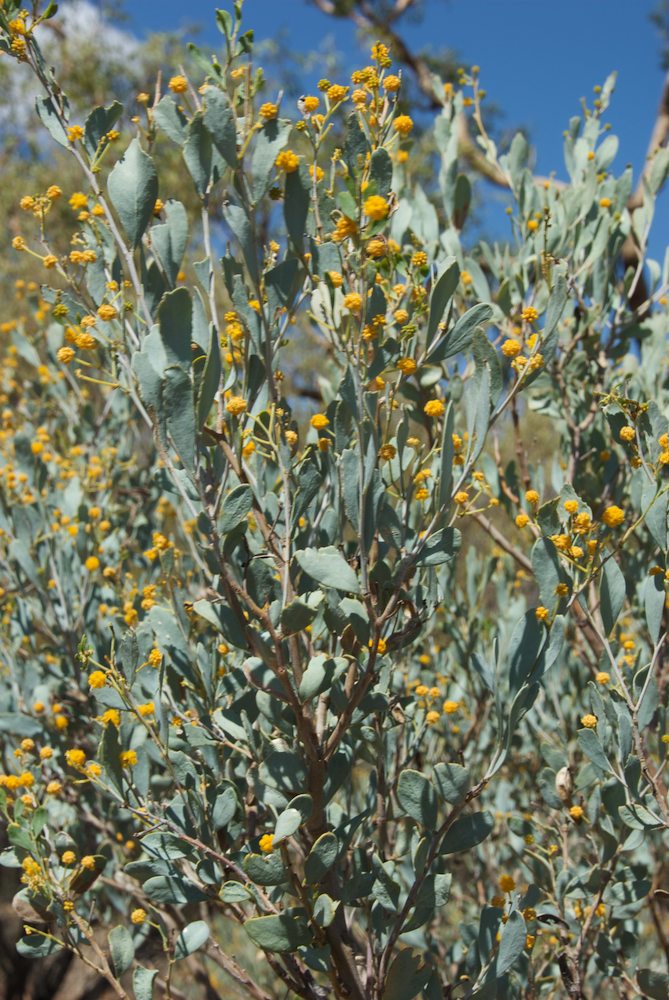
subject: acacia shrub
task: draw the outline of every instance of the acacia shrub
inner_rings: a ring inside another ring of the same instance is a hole
[[[5,761],[0,790],[9,846],[0,859],[23,883],[14,903],[26,923],[18,951],[39,958],[67,948],[100,973],[119,997],[177,996],[184,981],[215,995],[388,998],[585,996],[599,990],[664,997],[669,978],[657,966],[657,944],[667,947],[660,900],[669,813],[664,776],[667,745],[665,643],[668,436],[666,375],[667,268],[645,259],[655,197],[669,169],[669,151],[658,150],[645,175],[643,203],[630,213],[631,172],[611,173],[617,146],[605,123],[613,78],[565,134],[566,183],[534,181],[523,136],[500,157],[482,122],[478,76],[464,74],[460,90],[435,80],[438,185],[427,194],[412,178],[412,117],[397,106],[402,82],[382,42],[346,85],[323,80],[292,117],[263,90],[239,4],[217,14],[223,52],[199,59],[201,81],[176,73],[131,129],[119,130],[120,104],[95,108],[81,124],[41,55],[38,37],[54,6],[27,14],[7,0],[0,12],[1,49],[29,67],[42,87],[37,115],[81,171],[80,190],[28,193],[21,204],[28,221],[13,250],[40,258],[49,278],[41,288],[20,287],[24,318],[4,326],[1,496],[4,687],[0,720]],[[507,177],[514,200],[508,244],[463,244],[471,191],[458,159],[458,122],[469,105],[487,161]],[[151,150],[159,132],[176,144],[202,209],[193,232],[176,190],[162,190]],[[290,391],[290,371],[306,337],[318,343],[317,413]],[[531,462],[525,440],[535,412],[553,422],[552,453]],[[51,206],[65,198],[73,211],[69,253],[52,251]],[[628,238],[638,247],[638,265],[620,274],[620,252]],[[514,460],[502,462],[498,435],[514,441]],[[647,299],[629,302],[647,278]]]

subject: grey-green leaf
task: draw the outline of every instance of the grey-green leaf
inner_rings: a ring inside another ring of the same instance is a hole
[[[154,980],[157,975],[157,969],[148,969],[142,966],[138,966],[134,969],[132,983],[135,996],[135,1000],[152,1000],[153,996],[153,984]]]
[[[188,235],[188,223],[186,211],[182,203],[174,200],[169,200],[164,207],[166,222],[153,227],[151,232],[152,246],[168,281],[173,288],[176,284],[186,246]]]
[[[184,958],[198,950],[206,943],[210,935],[210,929],[207,923],[202,920],[197,920],[186,925],[181,932],[176,940],[174,956],[176,961]]]
[[[222,535],[226,535],[242,524],[246,519],[253,506],[253,493],[250,486],[241,484],[232,490],[224,500],[219,526],[219,530]]]
[[[250,939],[259,947],[270,952],[291,952],[310,943],[311,937],[303,911],[289,909],[282,913],[274,915],[253,918],[245,922],[243,926]]]
[[[351,593],[360,593],[360,585],[355,572],[335,546],[328,546],[320,549],[309,548],[296,553],[296,559],[303,570],[317,582],[326,587],[330,587]]]
[[[486,303],[479,303],[471,308],[460,317],[454,326],[443,335],[429,353],[428,358],[432,363],[443,362],[465,350],[469,345],[477,327],[486,325],[492,316],[492,307]]]
[[[158,194],[158,179],[156,170],[151,157],[142,150],[137,138],[131,142],[122,159],[116,163],[108,178],[108,190],[110,198],[132,247],[137,247],[151,219]]]
[[[111,130],[118,120],[123,110],[122,105],[115,100],[111,105],[104,107],[97,107],[87,117],[84,130],[84,142],[90,155],[95,155],[99,145],[104,136]]]
[[[193,117],[187,126],[186,139],[183,148],[183,157],[193,180],[198,195],[202,198],[206,195],[211,178],[212,168],[212,138],[204,123],[202,114],[198,112]]]
[[[437,763],[434,768],[434,781],[437,792],[447,803],[454,805],[461,801],[465,796],[469,787],[470,781],[469,773],[466,767],[453,763]]]
[[[338,841],[335,835],[329,831],[322,834],[314,843],[305,861],[304,870],[306,883],[314,885],[320,882],[335,862],[339,849]]]
[[[509,916],[507,922],[503,925],[496,965],[496,974],[499,979],[516,963],[522,954],[526,943],[526,926],[525,921],[520,912],[514,910]]]
[[[279,815],[275,826],[274,837],[274,844],[277,845],[294,834],[302,823],[302,818],[301,813],[296,809],[288,808]]]
[[[591,729],[585,728],[578,730],[577,737],[579,745],[584,753],[593,765],[599,770],[604,773],[609,772],[611,769],[600,740],[595,731]]]
[[[223,92],[210,86],[205,94],[204,123],[211,134],[216,148],[226,161],[233,168],[237,166],[236,131],[235,117],[226,97]]]
[[[170,365],[177,365],[186,370],[190,369],[191,359],[192,312],[192,301],[189,291],[185,288],[179,288],[165,295],[158,310],[158,319],[161,339],[165,353],[166,367]]]
[[[488,811],[460,817],[448,830],[441,844],[440,853],[444,854],[457,853],[464,850],[468,850],[477,845],[487,838],[494,828],[494,819]]]
[[[424,963],[420,955],[409,948],[405,948],[397,952],[390,966],[381,996],[383,1000],[411,1000],[423,989],[431,971],[429,966]]]
[[[38,98],[36,102],[36,110],[41,122],[49,132],[54,140],[67,149],[70,145],[65,126],[61,123],[61,118],[51,98]]]
[[[284,866],[280,852],[266,854],[258,854],[252,853],[245,856],[243,864],[244,871],[253,882],[258,885],[280,885],[289,880],[289,876]]]
[[[605,632],[608,637],[616,622],[624,604],[626,588],[624,575],[614,558],[609,558],[603,566],[600,593],[600,609]]]
[[[433,829],[436,825],[437,809],[437,800],[435,790],[428,778],[417,770],[407,769],[400,773],[397,790],[398,800],[403,810],[412,818],[429,829]]]
[[[427,333],[427,344],[431,345],[439,325],[443,319],[446,308],[452,297],[458,284],[460,272],[456,259],[452,257],[446,261],[444,269],[434,285],[431,296]]]
[[[119,977],[129,968],[134,958],[135,953],[135,949],[132,937],[126,927],[122,925],[118,925],[109,932],[108,939],[112,967],[115,975]]]
[[[166,95],[152,110],[152,114],[155,124],[173,141],[181,146],[184,142],[186,137],[187,120],[172,97]]]
[[[638,982],[641,989],[645,995],[653,1000],[666,1000],[669,996],[669,974],[645,968],[638,970],[637,977]]]

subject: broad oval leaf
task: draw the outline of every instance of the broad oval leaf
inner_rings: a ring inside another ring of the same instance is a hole
[[[108,190],[111,201],[133,248],[138,245],[152,217],[158,193],[158,180],[156,170],[151,157],[142,150],[139,140],[135,138],[130,144],[121,160],[116,163],[108,178]]]
[[[293,952],[299,947],[308,945],[311,941],[311,935],[306,920],[306,916],[302,910],[291,909],[279,914],[253,918],[246,921],[243,926],[250,939],[259,947],[269,952]]]
[[[207,923],[201,919],[190,923],[183,928],[176,941],[174,955],[176,961],[184,958],[198,950],[206,943],[210,935],[210,929]]]
[[[352,567],[348,564],[341,552],[333,546],[328,546],[320,549],[309,548],[296,553],[296,559],[303,570],[317,582],[324,586],[352,593],[360,593],[360,585],[356,574]]]

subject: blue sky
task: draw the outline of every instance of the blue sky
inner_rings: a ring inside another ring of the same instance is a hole
[[[570,117],[579,112],[581,96],[592,100],[592,88],[615,69],[619,74],[608,119],[621,144],[614,170],[618,171],[631,162],[637,174],[643,163],[663,83],[657,32],[648,19],[656,0],[451,0],[425,0],[425,19],[414,25],[406,18],[405,34],[413,46],[449,47],[456,50],[465,64],[480,64],[482,84],[492,100],[504,113],[504,125],[526,125],[537,152],[537,171],[565,176],[562,157],[562,133]],[[254,29],[258,39],[272,38],[285,28],[293,47],[308,52],[326,45],[328,37],[357,66],[360,62],[355,32],[350,23],[326,17],[306,0],[245,0],[245,23]],[[195,27],[200,27],[198,42],[216,47],[220,38],[214,24],[214,7],[229,4],[229,0],[160,0],[127,4],[131,24],[139,31],[186,29],[190,38]],[[669,222],[669,198],[663,197],[656,221],[656,253],[662,253]],[[318,72],[304,83],[304,91],[314,90]]]

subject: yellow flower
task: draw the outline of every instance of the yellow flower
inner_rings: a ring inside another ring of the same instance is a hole
[[[526,502],[534,505],[538,502],[540,498],[538,493],[535,489],[530,489],[525,492],[525,498]]]
[[[69,142],[73,143],[83,138],[84,134],[84,129],[78,125],[67,127],[67,133]]]
[[[266,120],[272,120],[276,118],[278,113],[278,105],[270,102],[264,102],[259,109],[259,113],[262,118]]]
[[[443,702],[442,708],[445,714],[453,714],[457,712],[459,708],[459,702],[451,700],[447,700]]]
[[[317,96],[313,95],[306,95],[302,100],[302,107],[306,113],[311,113],[317,110],[320,104],[320,100]]]
[[[342,216],[338,221],[332,234],[332,238],[334,242],[341,242],[346,239],[355,236],[357,232],[357,227],[354,221],[346,216]]]
[[[169,89],[174,93],[178,94],[185,93],[188,88],[188,82],[185,76],[181,75],[174,75],[169,81]]]
[[[399,115],[393,122],[393,128],[400,136],[405,137],[410,133],[413,127],[413,121],[409,115]]]
[[[589,729],[595,729],[597,726],[597,716],[590,714],[585,714],[580,720],[583,727]]]
[[[120,763],[123,768],[132,768],[137,764],[138,760],[136,751],[132,750],[121,751],[119,757]]]
[[[583,818],[584,812],[583,808],[578,805],[573,805],[569,810],[569,814],[574,821],[579,822]]]
[[[603,208],[607,208],[611,207],[612,202],[610,198],[606,197],[604,197],[599,200],[599,205]]]
[[[373,259],[379,259],[385,256],[387,251],[387,244],[385,240],[379,237],[374,237],[368,241],[366,248],[367,255]]]
[[[146,911],[142,908],[135,908],[131,913],[130,918],[132,923],[136,925],[140,925],[146,920],[147,916]]]
[[[359,313],[362,307],[362,297],[359,293],[351,292],[346,295],[343,300],[343,306],[351,312],[354,313]]]
[[[291,173],[297,170],[299,165],[299,156],[290,150],[283,150],[277,157],[275,162],[276,168],[286,173]]]
[[[106,710],[98,720],[105,727],[111,724],[118,729],[120,726],[120,712],[116,709],[111,708]]]
[[[522,320],[526,322],[531,323],[535,321],[538,317],[538,312],[535,308],[531,306],[527,306],[522,310],[521,315]]]
[[[441,716],[438,711],[432,710],[427,713],[425,720],[427,724],[431,726],[436,724],[439,720]]]
[[[154,714],[155,710],[155,706],[153,701],[151,701],[146,703],[140,704],[137,707],[138,712],[142,717],[146,717]]]
[[[270,853],[273,848],[273,835],[269,834],[265,834],[260,838],[259,842],[259,846],[260,850],[264,853]]]
[[[110,321],[118,316],[118,312],[116,308],[109,304],[103,304],[98,307],[97,314],[103,321]]]
[[[55,795],[62,791],[62,785],[60,781],[56,780],[51,780],[53,781],[48,782],[45,788],[45,793],[51,795]]]
[[[365,200],[363,208],[365,215],[374,221],[379,221],[386,218],[389,211],[389,207],[386,199],[378,195],[373,195]]]
[[[243,397],[237,396],[231,396],[226,403],[226,409],[232,416],[238,416],[245,412],[247,406],[247,402]]]
[[[74,852],[70,850],[66,850],[61,856],[61,860],[62,864],[69,867],[73,865],[76,861],[76,856]]]
[[[84,564],[86,569],[90,572],[94,572],[99,568],[100,564],[99,559],[95,556],[90,555],[86,560]]]
[[[94,857],[90,855],[84,855],[80,861],[80,865],[84,868],[90,870],[94,869],[96,863]]]
[[[610,681],[610,674],[605,671],[599,671],[595,676],[595,681],[601,685],[607,685]]]
[[[614,504],[605,509],[602,515],[602,520],[604,524],[611,528],[618,527],[624,520],[625,515],[622,509]]]
[[[383,79],[383,86],[386,91],[392,93],[400,89],[401,82],[400,77],[394,74],[390,74]]]
[[[579,507],[578,501],[574,500],[568,500],[564,502],[564,508],[569,514],[573,514],[577,512]]]
[[[515,880],[509,875],[504,874],[499,877],[498,883],[501,890],[505,893],[510,893],[515,889],[516,885]]]
[[[414,374],[417,369],[417,363],[413,358],[405,357],[398,360],[396,367],[403,375],[408,376]]]
[[[158,649],[154,647],[149,654],[148,659],[148,663],[153,667],[157,667],[161,664],[163,657],[162,652]]]
[[[343,85],[331,84],[326,91],[326,98],[333,104],[341,102],[346,98],[349,88]]]
[[[574,519],[574,530],[580,533],[587,531],[592,527],[592,520],[590,515],[585,511],[581,511]]]
[[[391,61],[388,47],[384,43],[376,42],[371,48],[371,57],[383,67],[386,68],[391,65]]]
[[[389,444],[384,444],[379,450],[379,457],[383,460],[391,460],[395,457],[396,453],[396,449],[393,445]]]
[[[88,675],[88,680],[89,686],[95,689],[99,689],[105,687],[107,679],[106,674],[101,670],[97,670]]]
[[[521,344],[515,339],[511,338],[506,340],[502,345],[501,350],[505,357],[513,358],[517,357],[521,350]]]
[[[532,232],[537,230],[539,226],[538,220],[534,219],[529,219],[527,223],[527,229]]]
[[[521,513],[516,516],[515,521],[517,527],[522,529],[524,527],[528,524],[530,520],[529,516],[525,513]]]
[[[621,440],[628,443],[633,441],[635,439],[636,435],[635,429],[631,426],[627,425],[621,429],[619,436]]]
[[[318,430],[322,430],[328,426],[330,422],[325,414],[318,413],[313,415],[310,420],[311,426]]]
[[[538,621],[545,621],[548,619],[550,612],[546,607],[542,606],[538,606],[535,610],[535,616]]]
[[[445,411],[445,404],[440,400],[434,399],[427,402],[423,408],[426,415],[429,417],[437,418],[442,416]]]
[[[78,768],[82,767],[86,761],[86,754],[81,748],[73,748],[65,751],[65,757],[66,761],[71,767]]]
[[[78,211],[86,207],[88,202],[87,196],[82,192],[74,192],[69,200],[69,204],[74,211]]]

